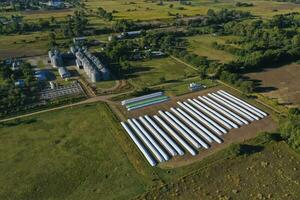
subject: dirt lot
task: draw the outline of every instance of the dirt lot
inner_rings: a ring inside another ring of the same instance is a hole
[[[282,66],[284,67],[275,68],[271,69],[267,69],[261,72],[255,73],[250,73],[246,75],[248,77],[253,80],[257,82],[258,86],[257,90],[268,97],[278,99],[279,103],[287,105],[300,107],[300,64],[293,63],[293,64]]]

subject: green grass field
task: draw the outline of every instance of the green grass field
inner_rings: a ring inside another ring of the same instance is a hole
[[[130,81],[134,86],[139,87],[147,87],[162,84],[161,78],[164,78],[165,80],[163,83],[170,81],[174,81],[181,80],[188,77],[197,75],[197,71],[184,65],[169,57],[165,58],[153,59],[146,61],[142,61],[132,62],[133,68],[134,73],[129,74]]]
[[[21,120],[18,125],[11,124],[0,128],[0,200],[13,199],[29,199],[27,200],[42,199],[126,199],[140,193],[144,192],[146,187],[152,185],[152,172],[147,172],[152,168],[145,166],[144,160],[137,159],[133,161],[134,165],[128,160],[127,153],[136,157],[138,153],[127,152],[121,148],[120,143],[127,142],[122,140],[125,135],[107,107],[103,104],[93,104],[52,112]],[[142,166],[139,171],[139,165]]]
[[[43,32],[35,32],[37,33],[33,33],[25,35],[0,36],[0,59],[14,57],[21,57],[26,56],[39,55],[46,54],[48,49],[48,34]]]
[[[178,96],[186,94],[192,92],[188,89],[190,83],[196,83],[204,85],[208,88],[218,85],[215,81],[207,79],[200,79],[199,77],[195,77],[193,78],[189,78],[185,80],[172,83],[168,83],[162,86],[154,87],[154,89],[160,90],[164,91],[167,96]]]
[[[177,13],[184,16],[193,16],[201,14],[206,14],[208,9],[220,9],[224,8],[241,10],[246,11],[250,11],[252,14],[266,18],[270,17],[277,14],[284,14],[284,13],[300,11],[300,5],[291,3],[281,2],[276,2],[264,0],[254,0],[246,1],[254,4],[254,7],[236,7],[235,4],[239,1],[233,0],[220,0],[216,1],[202,0],[192,0],[192,5],[181,5],[180,3],[171,1],[169,2],[164,1],[164,5],[157,5],[158,1],[155,2],[139,0],[134,1],[120,0],[116,1],[108,0],[104,0],[100,1],[96,0],[89,0],[86,2],[88,9],[96,10],[99,6],[109,11],[118,11],[114,15],[116,19],[120,19],[145,20],[161,20],[174,18],[174,16],[170,16],[168,13],[176,14]],[[170,4],[173,4],[173,8],[169,8]]]
[[[219,44],[225,44],[226,40],[234,39],[233,38],[233,36],[223,36],[203,35],[196,35],[198,36],[194,36],[186,38],[187,39],[189,43],[188,50],[191,52],[196,54],[200,56],[204,56],[212,60],[217,60],[221,62],[225,63],[234,59],[236,57],[235,56],[228,52],[221,50],[216,49],[212,46],[213,42],[217,42]]]

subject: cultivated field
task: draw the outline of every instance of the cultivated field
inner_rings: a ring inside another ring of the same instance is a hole
[[[196,54],[200,56],[204,56],[211,60],[217,60],[221,62],[225,63],[234,59],[236,57],[233,55],[225,51],[215,49],[213,46],[213,42],[217,42],[219,44],[225,44],[226,40],[229,40],[234,38],[231,36],[223,36],[203,35],[197,35],[199,36],[194,36],[186,38],[188,39],[189,45],[188,50],[191,52]]]
[[[257,91],[260,92],[268,97],[278,99],[279,103],[285,104],[293,106],[300,106],[300,64],[293,63],[291,64],[276,68],[268,68],[261,72],[247,74],[246,76],[253,80],[257,81],[258,85]]]
[[[168,58],[153,59],[145,61],[139,61],[130,63],[133,65],[132,73],[128,74],[128,77],[133,85],[137,87],[147,87],[167,82],[180,80],[184,79],[188,77],[195,76],[197,75],[197,71],[182,64],[170,57],[166,57]]]

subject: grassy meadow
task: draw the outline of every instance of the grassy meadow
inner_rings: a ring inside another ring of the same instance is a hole
[[[18,57],[36,55],[46,54],[47,53],[48,45],[48,33],[42,32],[37,32],[35,33],[34,33],[23,35],[0,36],[0,59],[12,57]]]
[[[245,149],[252,149],[251,153],[232,158],[224,156],[225,151],[217,153],[201,163],[198,167],[196,171],[186,176],[180,178],[176,181],[142,195],[135,199],[148,199],[167,200],[176,199],[180,200],[193,199],[213,200],[218,199],[230,199],[234,200],[247,199],[285,199],[294,200],[299,198],[300,191],[299,182],[300,174],[299,170],[300,158],[299,154],[291,150],[289,146],[283,142],[273,142],[259,146],[255,140],[250,143],[243,145]]]
[[[0,200],[25,199],[31,200],[52,199],[73,199],[126,199],[140,193],[144,192],[147,186],[152,186],[152,179],[156,175],[152,175],[151,168],[146,166],[143,160],[140,159],[136,150],[126,149],[122,149],[121,144],[129,141],[105,104],[95,104],[71,108],[39,115],[21,120],[14,124],[14,122],[8,123],[0,128]]]
[[[217,60],[224,63],[231,61],[235,59],[234,55],[228,52],[221,50],[215,49],[213,46],[213,42],[217,42],[219,44],[225,44],[226,40],[234,39],[233,38],[233,36],[223,36],[203,35],[196,35],[198,36],[194,36],[186,38],[189,44],[188,49],[191,52],[200,56],[204,56],[211,60]]]
[[[189,68],[170,57],[165,57],[167,58],[162,58],[149,60],[145,61],[138,61],[130,63],[133,65],[132,73],[128,74],[128,77],[133,85],[137,87],[143,87],[141,86],[147,87],[168,82],[176,81],[184,79],[188,77],[197,75],[197,71],[191,68]],[[163,77],[164,81],[161,80]]]
[[[170,19],[175,17],[168,13],[175,14],[177,13],[183,16],[192,16],[206,14],[208,9],[223,9],[221,8],[234,9],[248,11],[255,15],[266,18],[272,17],[274,15],[300,11],[300,5],[286,2],[278,2],[263,0],[252,0],[246,1],[255,5],[252,7],[236,7],[235,4],[239,1],[233,0],[220,0],[216,1],[206,0],[192,0],[192,5],[182,5],[178,2],[167,2],[165,1],[163,5],[158,5],[158,1],[151,2],[153,1],[135,0],[137,1],[119,0],[115,1],[109,0],[87,0],[86,3],[88,9],[96,10],[99,6],[109,11],[118,11],[113,15],[118,19],[147,20],[165,20]],[[169,7],[172,3],[173,7]]]

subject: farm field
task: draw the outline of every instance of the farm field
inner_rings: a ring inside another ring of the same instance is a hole
[[[4,200],[9,199],[26,199],[30,200],[39,199],[117,199],[121,198],[126,199],[144,191],[147,186],[152,186],[152,178],[156,178],[143,161],[136,159],[137,155],[129,149],[123,150],[119,144],[126,142],[124,140],[116,139],[124,134],[110,112],[105,104],[95,104],[66,109],[20,120],[15,124],[11,122],[0,128],[0,159],[0,199]],[[129,161],[130,156],[135,156],[133,161]]]
[[[166,200],[177,199],[181,200],[190,199],[231,199],[235,200],[246,199],[283,199],[294,200],[299,198],[300,189],[299,185],[300,171],[299,173],[300,156],[289,148],[287,144],[283,142],[273,142],[266,144],[259,144],[259,141],[254,140],[242,144],[241,148],[244,153],[237,157],[232,158],[225,156],[227,151],[222,151],[203,161],[198,167],[197,171],[191,174],[181,178],[177,181],[166,185],[158,189],[149,192],[135,199],[159,199]]]
[[[253,80],[257,82],[258,86],[256,90],[266,96],[273,99],[277,99],[279,103],[286,104],[292,106],[296,106],[300,107],[300,84],[299,80],[300,74],[300,64],[295,63],[276,68],[268,68],[262,71],[263,72],[258,72],[246,74],[246,76]]]
[[[46,54],[48,49],[48,34],[46,33],[37,32],[32,34],[24,35],[23,35],[0,36],[0,59],[15,57],[32,56],[37,55]]]
[[[170,57],[166,57],[168,58],[163,58],[155,59],[144,61],[130,62],[133,66],[132,73],[127,75],[133,85],[139,88],[142,87],[147,87],[174,81],[181,80],[188,77],[192,77],[197,75],[197,71],[191,68],[187,67]]]
[[[263,181],[266,186],[274,184],[273,179],[276,179],[278,184],[282,184],[281,194],[289,187],[288,194],[292,197],[298,192],[294,178],[299,176],[294,169],[299,165],[300,157],[294,153],[282,142],[259,146],[259,142],[254,142],[255,146],[250,148],[262,150],[247,156],[242,156],[235,158],[229,157],[226,149],[205,158],[200,161],[182,164],[161,165],[152,169],[140,154],[135,146],[126,135],[106,105],[101,103],[75,107],[47,113],[7,123],[0,128],[0,173],[0,198],[4,200],[9,199],[22,199],[26,200],[47,199],[129,199],[153,190],[149,195],[156,194],[156,188],[170,183],[169,189],[160,189],[160,196],[168,199],[168,194],[173,191],[173,187],[180,187],[179,192],[185,195],[192,195],[183,192],[191,184],[188,178],[192,177],[195,184],[199,182],[201,194],[213,195],[230,194],[233,189],[239,190],[237,195],[248,195],[251,189],[256,189],[257,183]],[[253,173],[253,177],[246,182],[250,188],[244,191],[241,187],[246,173]],[[213,189],[218,189],[220,194],[212,193]],[[268,175],[275,172],[270,170],[276,169],[274,177]],[[228,182],[230,177],[231,182],[224,187],[224,182]],[[238,174],[235,169],[242,169]],[[269,194],[262,191],[263,196]],[[231,176],[224,176],[227,172]],[[223,166],[221,171],[219,165]],[[261,174],[267,176],[262,178]],[[270,189],[265,189],[268,193]]]
[[[199,0],[192,0],[192,5],[182,5],[177,2],[164,2],[164,5],[158,5],[157,1],[152,2],[148,1],[138,0],[133,3],[129,1],[125,0],[120,0],[116,1],[106,0],[101,1],[95,0],[88,0],[86,3],[89,9],[95,10],[99,7],[103,8],[110,11],[116,10],[118,12],[113,15],[118,19],[147,20],[165,20],[170,19],[175,17],[168,14],[170,13],[175,14],[177,13],[184,16],[192,16],[206,14],[208,9],[223,9],[221,8],[234,9],[248,11],[255,15],[267,18],[271,17],[274,15],[300,11],[300,5],[291,3],[283,2],[278,2],[258,0],[254,0],[246,1],[255,5],[252,7],[236,7],[235,4],[238,1],[232,0],[221,0],[217,1]],[[174,4],[172,8],[169,8],[170,4]]]
[[[58,21],[61,19],[70,15],[74,12],[73,11],[72,9],[62,9],[60,10],[38,10],[30,11],[12,12],[2,12],[1,11],[0,16],[4,16],[19,15],[24,16],[24,19],[29,21],[32,22],[36,21],[40,19],[49,19],[53,16]]]
[[[186,38],[188,40],[189,44],[188,50],[193,53],[198,54],[196,55],[208,57],[208,59],[215,60],[225,63],[234,59],[236,57],[235,56],[228,52],[216,49],[212,46],[213,42],[217,42],[219,44],[225,44],[226,40],[232,39],[234,37],[232,36],[223,36],[203,35],[197,35],[199,36],[194,36]]]

